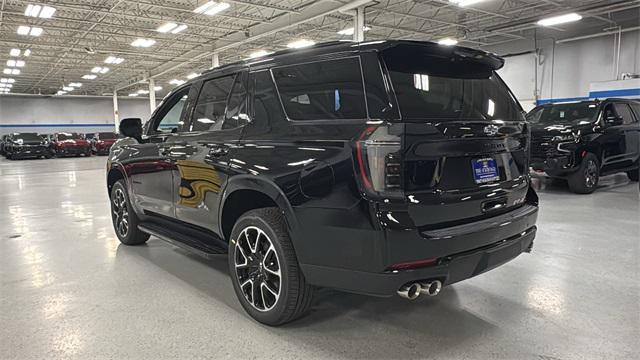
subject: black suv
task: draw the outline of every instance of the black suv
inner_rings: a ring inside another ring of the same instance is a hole
[[[528,153],[529,133],[521,107],[496,73],[504,60],[485,52],[424,42],[388,41],[364,43],[328,43],[301,50],[289,50],[212,70],[171,91],[143,127],[140,119],[123,119],[119,131],[126,137],[113,144],[108,161],[107,178],[114,227],[121,242],[128,245],[144,244],[150,234],[206,256],[227,252],[233,287],[244,309],[258,321],[274,326],[301,316],[309,308],[314,287],[328,287],[375,296],[399,295],[412,300],[421,294],[433,296],[443,287],[490,270],[531,249],[536,230],[537,196],[530,186]]]
[[[44,157],[51,158],[52,154],[50,150],[48,141],[44,139],[36,133],[11,133],[3,143],[3,150],[7,159],[34,158]]]
[[[608,99],[604,100],[549,104],[539,106],[530,111],[527,117],[532,129],[531,161],[533,170],[545,172],[549,177],[567,178],[570,189],[574,192],[584,194],[593,192],[597,187],[600,176],[620,172],[626,172],[632,181],[638,181],[638,168],[640,153],[640,101],[625,99]]]

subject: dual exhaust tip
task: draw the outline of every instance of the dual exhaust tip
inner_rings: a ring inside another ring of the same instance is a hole
[[[401,287],[397,292],[400,297],[410,300],[414,300],[421,295],[426,295],[432,297],[438,295],[442,288],[442,283],[438,279],[433,281],[423,282],[416,282],[407,284]]]

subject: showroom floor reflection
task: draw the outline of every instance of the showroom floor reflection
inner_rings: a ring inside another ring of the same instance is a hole
[[[444,289],[437,298],[421,298],[413,303],[399,298],[375,298],[323,289],[319,292],[310,316],[281,328],[268,328],[249,319],[236,300],[228,275],[225,255],[207,261],[153,238],[144,247],[121,247],[111,229],[107,195],[103,187],[105,157],[25,161],[0,160],[0,234],[2,246],[0,253],[0,358],[191,358],[195,357],[274,358],[493,358],[526,359],[633,358],[637,352],[638,322],[628,315],[638,313],[639,274],[637,268],[640,206],[637,183],[629,183],[625,175],[604,177],[601,186],[593,195],[576,195],[567,191],[565,184],[536,179],[541,201],[539,232],[532,254],[524,254],[499,269]],[[601,292],[593,284],[603,284]]]

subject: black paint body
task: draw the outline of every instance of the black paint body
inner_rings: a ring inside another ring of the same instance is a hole
[[[576,105],[593,107],[593,116],[581,124],[569,124],[565,122],[549,123],[532,123],[532,140],[531,159],[533,170],[544,171],[549,175],[555,177],[567,177],[579,170],[583,159],[587,153],[595,154],[601,167],[600,174],[604,175],[638,169],[638,160],[640,156],[640,101],[628,99],[609,99],[601,101],[585,101]],[[611,119],[607,122],[605,110],[615,106],[624,106],[628,111]],[[537,111],[563,105],[546,104],[536,107],[528,113],[530,119]]]
[[[367,44],[336,43],[295,51],[286,51],[264,58],[226,66],[207,73],[174,90],[175,95],[190,85],[178,132],[170,133],[154,130],[172,95],[167,96],[145,125],[142,142],[131,138],[121,139],[113,145],[108,162],[108,190],[116,180],[125,179],[135,209],[143,222],[166,228],[196,231],[202,235],[196,240],[200,249],[226,249],[235,219],[248,209],[277,205],[284,213],[299,263],[309,284],[380,296],[392,296],[400,286],[411,281],[439,279],[446,285],[479,274],[503,263],[531,248],[536,229],[537,197],[530,185],[528,157],[529,130],[521,113],[519,119],[494,122],[485,119],[439,122],[410,122],[403,119],[380,54],[386,50],[419,47],[428,52],[472,51],[462,48],[446,48],[430,43],[393,41]],[[384,99],[390,108],[376,115],[370,107],[368,118],[351,120],[293,121],[281,109],[271,109],[262,119],[256,116],[252,79],[256,73],[285,65],[355,56],[359,59],[368,99]],[[228,130],[189,132],[196,99],[203,82],[209,79],[245,71],[249,74],[247,103],[250,120],[246,126]],[[368,127],[385,128],[401,138],[404,191],[387,196],[371,195],[363,188],[358,164],[356,144]],[[480,185],[473,181],[471,160],[487,156],[494,156],[500,169],[500,180]],[[436,258],[432,266],[392,271],[394,265]],[[495,63],[502,64],[500,59],[478,51]],[[491,134],[487,134],[487,125],[499,124]]]

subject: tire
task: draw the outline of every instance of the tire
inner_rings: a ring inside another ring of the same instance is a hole
[[[118,180],[112,187],[110,200],[111,214],[114,230],[121,243],[127,245],[139,245],[143,244],[149,239],[150,235],[143,232],[138,229],[139,220],[130,203],[129,196],[127,192],[124,180]]]
[[[600,163],[597,157],[592,153],[587,153],[583,159],[579,169],[567,178],[570,190],[575,193],[582,194],[589,194],[595,191],[599,182],[600,170]]]
[[[6,159],[12,160],[12,154],[10,153],[6,153],[5,155]]]
[[[54,155],[50,152],[47,152],[44,156],[45,159],[51,159],[53,156]]]
[[[307,283],[298,263],[282,212],[277,208],[264,208],[248,211],[238,219],[232,230],[229,252],[229,268],[234,289],[241,304],[247,313],[256,320],[266,325],[277,326],[294,320],[306,314],[310,308],[313,296],[313,287]],[[256,290],[255,282],[261,282]]]
[[[634,169],[636,170],[628,171],[627,174],[628,178],[632,181],[637,182],[639,181],[640,169]]]

